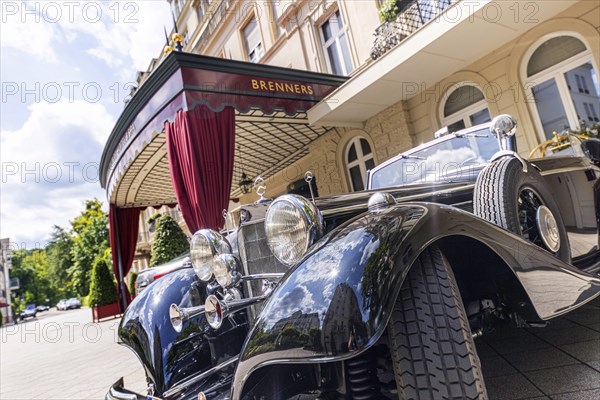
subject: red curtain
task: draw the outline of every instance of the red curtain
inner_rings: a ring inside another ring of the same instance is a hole
[[[130,270],[135,255],[135,251],[138,238],[139,218],[140,211],[144,208],[119,208],[111,203],[109,213],[109,221],[110,225],[109,236],[112,256],[113,270],[118,283],[117,287],[119,295],[120,303],[123,297],[122,292],[122,287],[124,287],[125,297],[129,303],[131,297],[126,283],[121,286],[121,282]],[[123,276],[121,276],[119,268],[119,253],[121,258]]]
[[[206,106],[200,105],[190,111],[178,111],[175,122],[165,124],[167,149],[172,184],[185,222],[192,233],[203,228],[218,230],[224,226],[223,210],[228,208],[233,170],[235,132],[235,114],[233,108],[227,107],[221,112],[210,111]]]

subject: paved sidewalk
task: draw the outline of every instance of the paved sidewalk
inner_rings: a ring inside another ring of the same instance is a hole
[[[131,351],[117,344],[116,335],[119,320],[115,319],[97,324],[91,323],[91,310],[85,309],[76,311],[42,313],[40,319],[0,329],[0,400],[57,399],[103,399],[109,386],[123,375],[127,387],[139,393],[145,393],[145,380],[141,365]],[[484,375],[491,400],[600,400],[600,299],[578,310],[555,321],[545,328],[535,329],[502,328],[477,340],[477,347],[482,363]]]
[[[141,393],[145,393],[146,386],[142,366],[131,351],[117,343],[116,335],[119,319],[114,319],[96,324],[92,323],[91,309],[86,309],[58,312],[54,310],[39,314],[40,318],[0,329],[0,400],[43,399],[60,400],[67,399],[103,399],[110,385],[123,375],[127,386]]]
[[[600,400],[600,298],[563,317],[553,321],[546,328],[529,329],[503,328],[476,341],[490,400],[515,400],[519,399],[542,400]]]

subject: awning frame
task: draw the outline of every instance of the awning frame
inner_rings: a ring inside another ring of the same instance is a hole
[[[240,112],[250,113],[250,116],[240,116],[241,120],[245,118],[251,120],[253,110],[259,110],[268,115],[280,111],[290,114],[298,112],[303,113],[348,79],[338,76],[291,69],[177,52],[170,53],[136,92],[119,118],[109,137],[103,152],[100,164],[100,183],[109,193],[127,167],[128,161],[137,158],[135,143],[140,147],[152,141],[153,137],[160,133],[165,122],[173,120],[178,109],[190,110],[198,104],[205,104],[215,111],[230,105]],[[269,90],[286,87],[287,91]]]

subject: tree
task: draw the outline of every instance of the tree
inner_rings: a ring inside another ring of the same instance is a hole
[[[152,246],[150,266],[156,266],[167,262],[189,250],[189,243],[185,234],[178,224],[168,214],[163,214],[156,218],[156,226]]]
[[[50,273],[49,277],[51,285],[58,297],[62,298],[71,297],[74,293],[73,284],[69,276],[69,270],[73,267],[72,251],[74,244],[74,238],[71,232],[67,231],[61,227],[54,225],[51,238],[46,248]]]
[[[19,307],[25,304],[33,303],[38,304],[47,304],[46,298],[52,302],[56,299],[56,294],[51,285],[50,280],[50,274],[48,260],[46,250],[16,250],[13,254],[13,265],[10,273],[12,278],[18,278],[20,283],[20,287],[17,293],[18,298],[17,303]]]
[[[104,257],[97,257],[93,266],[90,290],[89,304],[92,306],[102,306],[114,303],[118,301],[118,297],[115,280],[107,262]]]
[[[73,263],[69,270],[69,275],[75,289],[80,296],[87,296],[89,293],[89,285],[91,277],[91,272],[94,261],[97,257],[102,257],[105,252],[109,247],[108,226],[108,221],[106,213],[101,208],[101,203],[96,199],[86,201],[86,208],[76,219],[71,222],[75,235],[71,252]]]

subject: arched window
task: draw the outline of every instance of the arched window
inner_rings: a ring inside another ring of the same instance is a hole
[[[566,129],[579,129],[584,122],[587,126],[598,124],[600,120],[600,87],[598,81],[598,75],[592,63],[592,55],[583,42],[575,37],[562,35],[546,40],[533,51],[526,64],[526,81],[525,86],[530,92],[530,98],[535,104],[538,127],[546,138],[551,138],[554,132],[560,132]]]
[[[368,141],[363,137],[357,136],[349,142],[346,148],[346,156],[345,160],[352,191],[357,191],[364,190],[368,170],[373,169],[375,165],[371,147]]]
[[[465,128],[473,126],[490,121],[490,114],[483,93],[475,86],[469,84],[465,84],[452,91],[446,99],[443,110],[443,125],[448,127],[448,132],[455,132]]]

